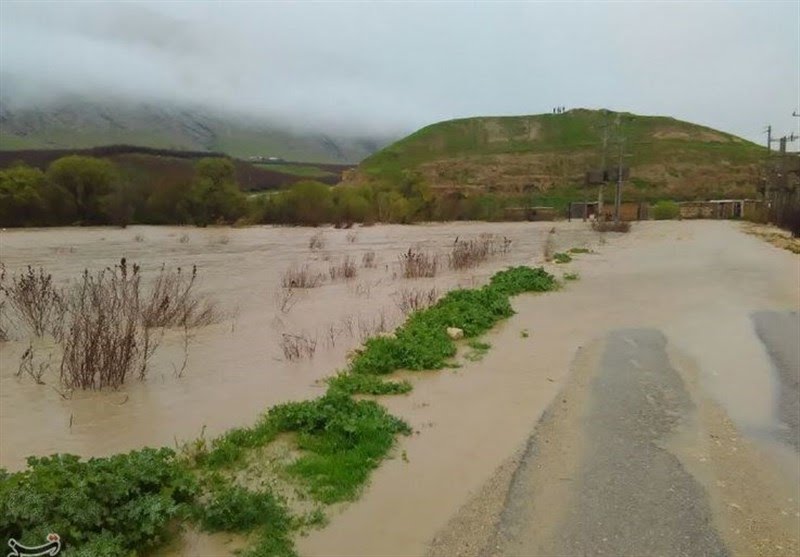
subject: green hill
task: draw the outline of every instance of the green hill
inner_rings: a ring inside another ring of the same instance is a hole
[[[405,182],[423,180],[434,192],[468,197],[488,193],[526,198],[530,203],[563,206],[568,200],[584,199],[584,176],[588,170],[602,168],[604,124],[607,130],[607,166],[617,165],[619,151],[617,137],[624,136],[624,164],[632,170],[624,198],[634,200],[653,200],[663,198],[687,199],[755,196],[760,164],[766,149],[727,133],[667,117],[645,116],[596,110],[575,109],[564,113],[511,117],[481,117],[446,121],[428,126],[366,158],[346,179],[346,183],[382,185],[402,188]]]

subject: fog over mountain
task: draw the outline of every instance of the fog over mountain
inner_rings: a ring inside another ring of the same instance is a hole
[[[718,128],[762,143],[762,127],[771,122],[778,135],[798,129],[799,119],[790,117],[800,97],[800,5],[796,2],[704,3],[368,3],[186,2],[138,3],[22,2],[4,0],[0,6],[0,93],[5,110],[36,108],[70,101],[137,102],[239,115],[248,120],[265,120],[285,127],[363,136],[398,136],[433,122],[456,117],[547,112],[555,105],[610,108],[648,114],[664,114]]]

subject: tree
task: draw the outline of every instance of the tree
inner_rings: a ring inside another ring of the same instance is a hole
[[[196,175],[188,197],[189,212],[195,224],[202,226],[216,222],[233,222],[244,214],[246,210],[246,198],[240,190],[236,181],[234,163],[228,158],[204,158],[197,162],[195,169]]]
[[[42,196],[45,180],[44,174],[38,169],[21,165],[0,171],[0,226],[23,226],[37,224],[43,219],[46,209],[44,200]]]
[[[289,222],[313,226],[333,221],[334,208],[330,186],[323,183],[311,180],[306,180],[295,183],[287,193],[287,203],[290,214]]]
[[[64,190],[70,194],[74,202],[79,221],[86,223],[101,223],[107,220],[103,210],[104,197],[110,193],[117,179],[116,169],[112,163],[106,160],[90,157],[71,155],[57,160],[50,164],[47,171],[47,179],[53,185]]]

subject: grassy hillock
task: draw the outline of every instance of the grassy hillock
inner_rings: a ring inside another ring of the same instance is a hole
[[[492,193],[504,196],[525,196],[534,204],[564,205],[567,201],[582,199],[585,171],[601,167],[604,123],[608,130],[608,162],[613,165],[618,159],[618,135],[625,136],[625,164],[631,167],[631,176],[625,197],[632,200],[655,200],[666,197],[680,199],[755,196],[760,161],[765,152],[764,148],[731,134],[667,117],[638,115],[595,110],[575,109],[564,113],[509,117],[480,117],[447,121],[428,126],[366,158],[348,178],[349,183],[382,185],[399,188],[413,176],[415,180],[421,179],[435,192],[466,196]]]

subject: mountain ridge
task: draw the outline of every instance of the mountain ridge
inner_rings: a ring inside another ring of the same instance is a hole
[[[195,107],[173,106],[165,104],[115,100],[107,102],[73,99],[50,102],[28,107],[16,105],[5,98],[0,100],[0,150],[43,149],[80,149],[119,144],[178,150],[222,152],[241,159],[260,156],[307,162],[349,164],[358,162],[389,142],[389,137],[361,136],[327,130],[305,131],[259,118]]]

